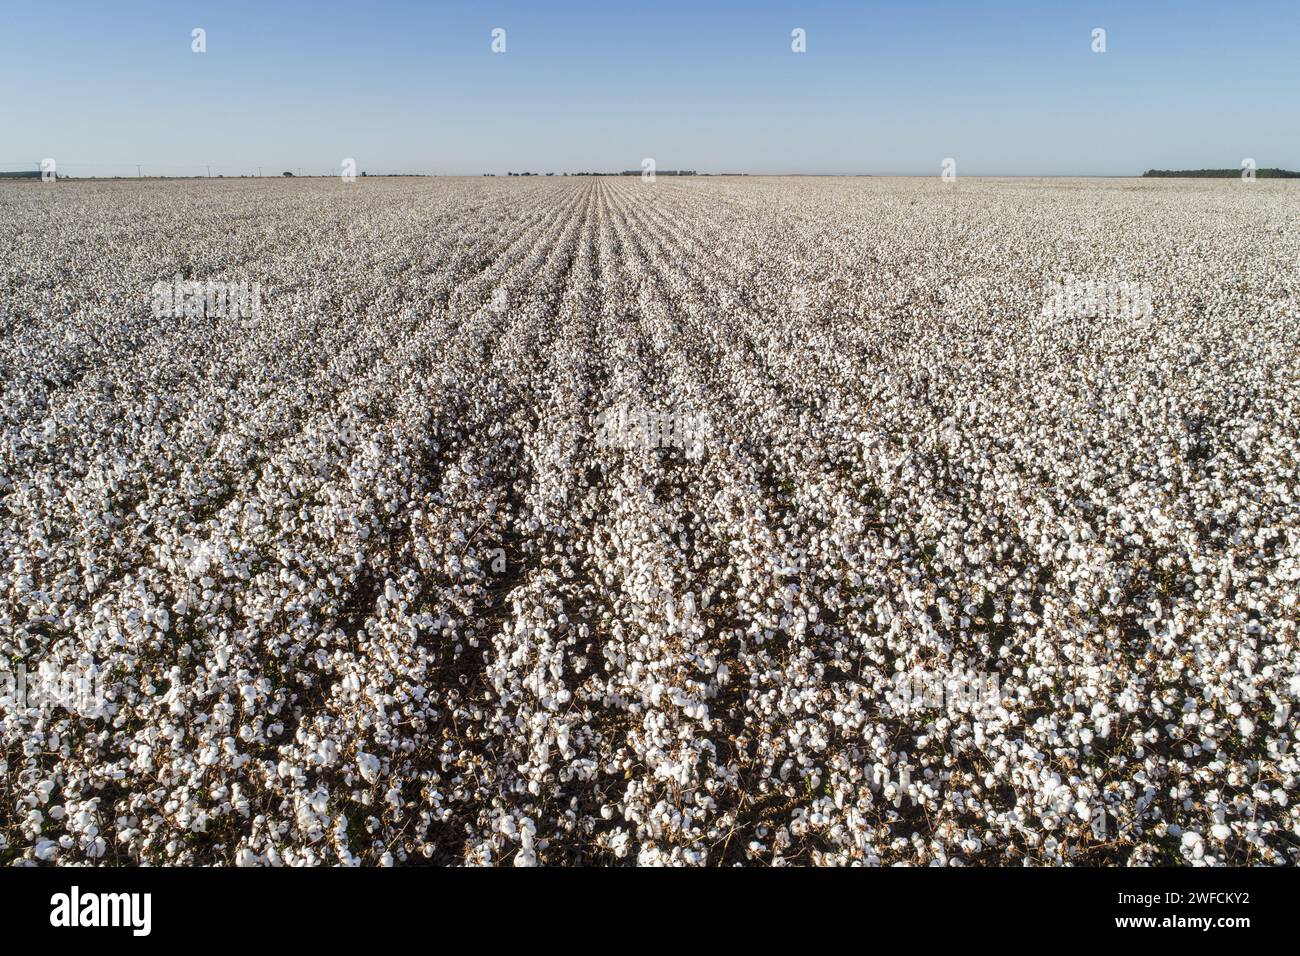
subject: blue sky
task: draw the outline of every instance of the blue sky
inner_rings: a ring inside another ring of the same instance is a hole
[[[356,157],[359,170],[453,173],[627,169],[652,156],[660,167],[764,173],[937,173],[943,157],[955,157],[959,175],[1130,175],[1151,167],[1239,166],[1245,156],[1265,166],[1300,167],[1300,1],[1274,0],[1244,4],[1174,0],[991,2],[664,2],[629,4],[538,0],[532,3],[340,2],[63,2],[53,5],[10,2],[0,20],[0,76],[8,93],[0,110],[0,168],[30,167],[48,155],[69,175],[134,175],[136,162],[154,173],[239,175],[257,168],[337,172],[342,157]],[[807,53],[791,53],[790,31],[807,30]],[[207,30],[207,53],[191,52],[192,28]],[[507,53],[489,50],[494,27],[506,29]],[[1090,51],[1094,27],[1106,29],[1107,53]]]

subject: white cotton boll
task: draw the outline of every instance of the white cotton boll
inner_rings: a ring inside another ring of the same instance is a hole
[[[379,758],[373,755],[363,752],[358,752],[357,762],[360,774],[365,781],[373,784],[377,780],[381,766],[381,762]]]
[[[316,754],[319,763],[324,766],[330,766],[334,764],[338,757],[338,750],[337,745],[333,739],[326,738],[317,745]]]

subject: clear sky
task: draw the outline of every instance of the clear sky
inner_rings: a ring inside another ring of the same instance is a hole
[[[653,156],[659,168],[766,173],[937,173],[944,157],[954,157],[959,174],[1132,175],[1150,167],[1239,166],[1245,156],[1264,166],[1300,168],[1300,0],[1075,2],[1071,0],[869,0],[799,3],[729,0],[635,3],[534,0],[530,2],[243,2],[63,1],[53,4],[6,0],[0,19],[0,168],[33,167],[48,155],[69,175],[135,175],[135,164],[165,175],[274,171],[337,172],[343,157],[355,157],[358,171],[460,173],[631,169]],[[791,52],[791,30],[806,29],[807,53]],[[191,52],[191,30],[205,28],[207,52]],[[491,30],[506,30],[506,53],[491,53]],[[1092,30],[1106,29],[1106,53],[1092,53]]]

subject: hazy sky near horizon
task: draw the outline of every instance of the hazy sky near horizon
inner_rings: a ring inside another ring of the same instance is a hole
[[[1147,168],[1238,167],[1246,156],[1262,167],[1300,167],[1300,1],[1264,0],[1247,5],[1199,0],[836,2],[591,3],[560,1],[527,3],[345,2],[65,2],[53,6],[13,1],[0,18],[0,78],[9,94],[0,108],[0,168],[33,168],[48,155],[69,175],[134,175],[139,162],[147,174],[222,174],[337,171],[343,157],[355,157],[359,171],[461,174],[633,169],[652,156],[660,169],[688,168],[706,172],[933,174],[952,156],[959,175],[1135,175]],[[807,53],[791,52],[792,29],[806,30]],[[191,30],[205,29],[207,52],[191,52]],[[491,30],[506,29],[506,53],[493,54]],[[1092,30],[1106,29],[1106,53],[1092,53]]]

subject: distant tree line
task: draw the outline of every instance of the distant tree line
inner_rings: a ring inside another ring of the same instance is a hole
[[[564,172],[562,176],[641,176],[643,171],[639,170],[627,170],[616,173],[606,172]],[[685,176],[708,175],[689,170],[659,170],[655,173],[660,176]],[[509,171],[507,176],[537,176],[542,174],[531,172],[517,172]],[[545,176],[555,176],[554,172],[547,172]],[[484,177],[494,175],[490,173],[483,173]],[[746,174],[721,174],[725,175],[748,175]]]
[[[1151,169],[1143,173],[1143,178],[1169,178],[1173,177],[1182,178],[1237,178],[1241,177],[1243,170],[1239,168],[1179,170],[1161,170]],[[1255,177],[1260,178],[1300,178],[1300,172],[1275,168],[1260,168],[1255,171]]]

